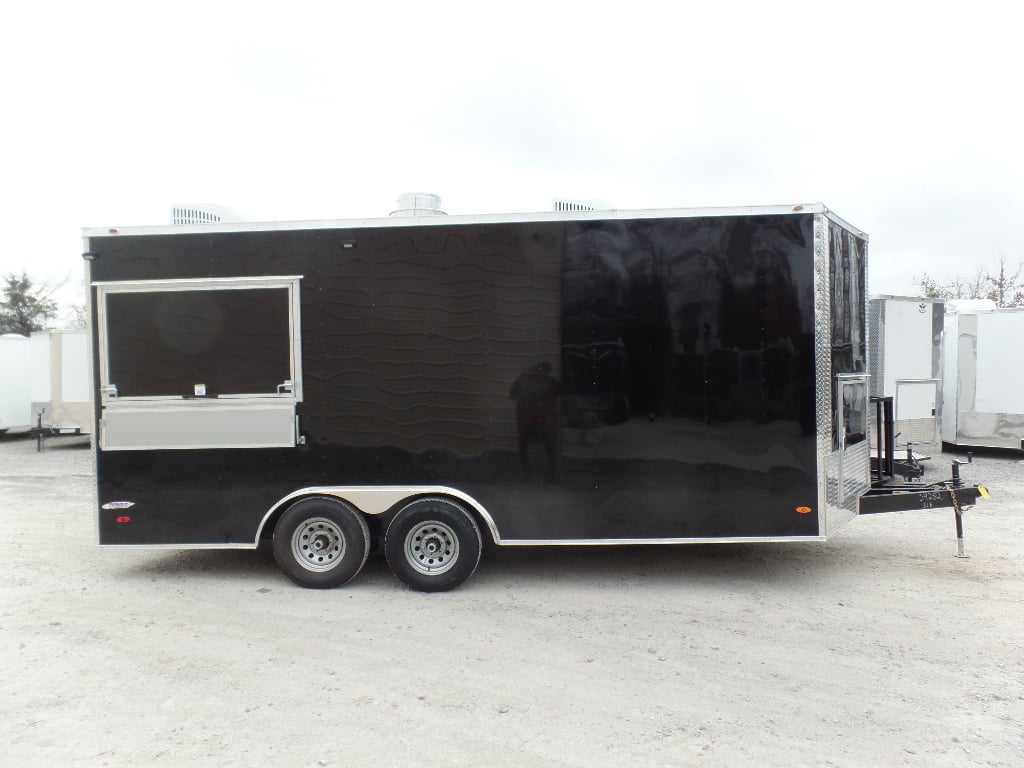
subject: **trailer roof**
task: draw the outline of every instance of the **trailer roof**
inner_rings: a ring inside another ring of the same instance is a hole
[[[116,236],[198,234],[319,229],[346,229],[382,227],[440,226],[505,223],[682,218],[714,216],[751,216],[822,213],[845,228],[866,238],[866,234],[841,219],[820,203],[762,206],[580,211],[455,215],[433,215],[417,217],[391,217],[317,220],[219,223],[214,224],[158,225],[115,227],[87,227],[82,230],[84,238]]]

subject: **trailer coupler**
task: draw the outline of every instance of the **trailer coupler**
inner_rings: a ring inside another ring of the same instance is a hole
[[[925,486],[907,483],[875,486],[859,499],[859,514],[874,514],[890,512],[948,508],[954,508],[957,542],[956,557],[965,558],[962,516],[965,509],[974,505],[978,498],[989,498],[989,493],[984,485],[963,486],[958,466],[963,462],[954,459],[952,467],[952,476],[950,480]]]

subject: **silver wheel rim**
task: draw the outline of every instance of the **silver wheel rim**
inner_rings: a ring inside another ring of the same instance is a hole
[[[454,530],[447,524],[436,521],[428,521],[419,524],[408,533],[405,540],[406,561],[418,572],[425,575],[440,575],[450,570],[459,558],[459,540]]]
[[[306,520],[296,528],[291,538],[291,549],[295,560],[307,570],[315,572],[323,572],[331,570],[341,562],[346,550],[346,541],[343,533],[336,523],[326,518],[318,517]]]

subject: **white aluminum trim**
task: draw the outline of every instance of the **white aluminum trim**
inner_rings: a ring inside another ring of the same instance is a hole
[[[103,288],[105,293],[129,292],[133,293],[152,292],[166,292],[203,289],[220,290],[264,288],[289,288],[296,285],[304,277],[300,275],[276,276],[262,276],[229,277],[215,278],[193,278],[158,280],[114,281],[99,281],[88,283],[94,287]]]
[[[221,411],[234,413],[251,408],[259,410],[278,410],[290,404],[289,399],[270,396],[240,396],[233,397],[224,396],[212,397],[180,398],[121,398],[108,404],[105,410],[116,412],[155,412],[164,410],[171,411]]]
[[[495,522],[486,508],[470,495],[447,486],[313,486],[296,491],[281,499],[269,509],[260,522],[255,539],[257,545],[268,521],[276,512],[293,500],[317,495],[334,497],[349,502],[366,515],[380,515],[413,496],[448,496],[464,502],[478,512],[489,528],[494,544],[501,546],[565,546],[677,544],[742,543],[778,543],[798,541],[814,542],[827,541],[826,536],[718,537],[610,538],[590,539],[569,538],[565,539],[502,539]],[[378,502],[371,507],[368,501]]]
[[[398,504],[414,496],[448,496],[464,502],[477,512],[487,525],[495,544],[501,544],[500,536],[495,522],[485,507],[470,495],[447,486],[403,486],[314,486],[301,489],[287,495],[270,507],[263,517],[257,529],[255,540],[258,544],[265,527],[271,516],[291,501],[310,496],[332,496],[350,503],[365,514],[376,516],[384,513]]]
[[[295,446],[295,403],[286,401],[255,403],[241,401],[231,405],[213,400],[193,400],[145,407],[120,404],[106,407],[103,414],[100,447],[104,452],[124,450],[183,450],[237,448],[286,448]]]
[[[288,292],[291,325],[289,332],[291,343],[291,376],[292,386],[290,394],[297,403],[303,401],[303,376],[301,302],[301,276],[290,277],[291,285]]]
[[[713,544],[779,543],[796,542],[826,542],[828,537],[799,536],[801,537],[739,537],[717,538],[673,538],[651,539],[592,539],[512,540],[496,541],[497,545],[511,547],[542,546],[587,546]],[[121,549],[165,551],[170,550],[240,550],[251,551],[258,548],[258,538],[256,542],[173,544],[97,544],[106,548]]]
[[[100,547],[116,549],[152,550],[255,550],[259,544],[246,542],[216,544],[204,543],[154,544],[104,544],[97,542]]]
[[[834,213],[825,206],[821,212],[834,223],[853,234],[857,237],[862,239],[867,243],[869,239],[868,235],[860,228],[856,227]]]
[[[690,218],[708,216],[794,215],[825,213],[841,223],[822,203],[796,203],[787,205],[682,208],[554,212],[550,211],[495,214],[479,214],[409,217],[383,217],[273,222],[250,222],[192,225],[172,225],[82,228],[85,237],[105,237],[157,235],[199,234],[328,229],[359,229],[377,227],[447,226],[473,224],[551,222],[664,218]],[[851,231],[860,232],[857,228],[847,225]]]
[[[93,291],[86,288],[84,301],[88,343],[87,368],[90,412],[92,420],[89,426],[93,482],[91,486],[91,496],[94,510],[98,505],[97,488],[98,467],[99,441],[101,436],[99,430],[98,404],[95,398],[95,392],[98,385],[95,361],[97,354],[96,344],[97,330],[93,324]],[[84,258],[84,286],[91,286],[91,260]],[[101,514],[95,514],[95,543],[99,545],[101,533]],[[83,238],[83,253],[90,253],[90,243],[88,238]]]
[[[205,445],[201,444],[191,445],[182,444],[178,445],[148,444],[140,444],[127,447],[112,447],[106,444],[102,448],[103,454],[109,454],[121,451],[210,451],[252,449],[271,449],[271,447],[292,447],[291,443],[284,445],[279,442],[269,442],[265,443],[253,442],[241,442],[236,444],[227,444]]]
[[[205,403],[209,405],[214,405],[218,403],[257,400],[270,402],[279,401],[299,401],[289,392],[283,393],[255,393],[219,394],[214,397],[176,395],[126,396],[119,395],[105,400],[104,407],[125,408],[151,406],[155,404],[166,404],[170,406],[176,405]]]
[[[842,220],[826,212],[815,216],[814,229],[815,360],[816,376],[817,468],[819,501],[818,508],[819,532],[826,536],[831,535],[857,515],[857,510],[845,501],[867,490],[870,484],[869,445],[867,440],[848,446],[832,447],[837,423],[837,403],[832,401],[832,374],[831,321],[832,313],[830,268],[832,232],[837,226],[853,237],[864,241],[865,270],[868,258],[866,238],[850,227],[841,225]],[[868,319],[868,300],[866,293],[862,297],[864,317]],[[845,465],[852,462],[856,465],[852,474]],[[867,335],[864,340],[870,350],[871,339]],[[866,371],[852,376],[869,376]]]
[[[869,383],[867,373],[848,373],[846,374],[836,374],[837,386],[836,390],[837,400],[834,406],[836,418],[835,428],[839,443],[839,448],[836,453],[838,460],[837,493],[840,504],[844,503],[847,499],[846,488],[848,478],[846,472],[846,459],[854,455],[854,449],[869,439],[869,432],[867,427],[869,399],[868,395]],[[865,430],[863,439],[848,446],[846,440],[846,433],[844,387],[848,385],[858,385],[864,387],[865,397],[864,408]],[[831,528],[826,525],[826,533]]]
[[[631,538],[613,539],[556,539],[534,540],[526,539],[504,540],[497,542],[500,546],[586,546],[617,545],[646,545],[691,544],[746,543],[822,542],[828,539],[824,536],[794,536],[790,537],[747,537],[655,538],[635,539]]]
[[[818,500],[816,511],[819,533],[828,530],[829,510],[827,477],[829,464],[827,459],[832,451],[832,437],[833,411],[830,397],[831,387],[831,357],[830,344],[825,342],[831,338],[830,312],[829,267],[828,258],[830,238],[828,220],[823,214],[814,215],[813,230],[813,291],[814,317],[813,321],[815,374],[816,464]]]

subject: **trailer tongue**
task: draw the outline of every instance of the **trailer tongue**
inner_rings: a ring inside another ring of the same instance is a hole
[[[876,406],[876,436],[878,444],[877,458],[872,465],[872,487],[859,500],[859,514],[875,514],[887,512],[952,508],[954,512],[957,542],[956,557],[967,557],[964,550],[963,511],[974,504],[979,498],[989,498],[988,489],[983,485],[966,486],[961,477],[960,466],[971,462],[952,459],[950,479],[928,484],[920,482],[897,482],[897,475],[892,397],[872,397],[872,401]],[[921,471],[912,473],[916,477],[923,475]],[[908,445],[908,455],[912,451]]]

